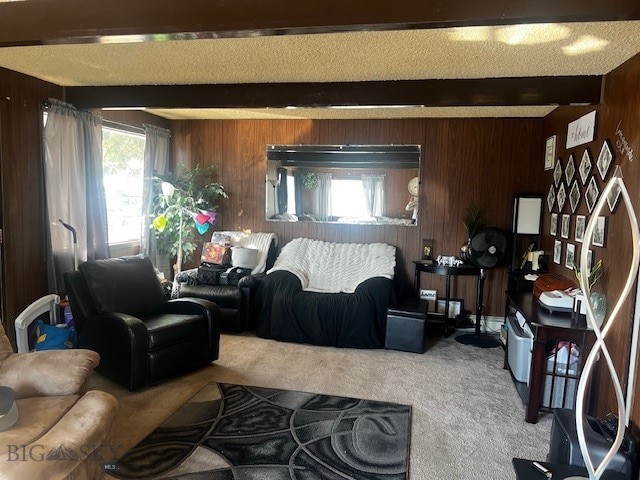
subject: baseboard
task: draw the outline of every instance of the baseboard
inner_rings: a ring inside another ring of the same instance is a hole
[[[504,317],[496,316],[484,316],[484,320],[483,323],[486,328],[488,332],[499,332],[501,328],[504,321]]]

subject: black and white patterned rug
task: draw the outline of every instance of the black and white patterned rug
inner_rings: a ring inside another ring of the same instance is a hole
[[[112,477],[126,479],[145,479],[280,480],[343,479],[364,480],[399,480],[408,478],[408,465],[411,407],[389,403],[284,390],[215,383],[208,384],[147,437],[129,451],[116,465],[116,469],[108,472]]]

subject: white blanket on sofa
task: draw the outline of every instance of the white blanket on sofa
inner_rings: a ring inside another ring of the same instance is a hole
[[[268,273],[278,270],[286,270],[296,275],[301,280],[303,290],[330,293],[353,293],[358,285],[368,278],[379,277],[393,279],[395,266],[395,247],[384,243],[360,244],[333,243],[305,238],[297,238],[286,244],[282,249],[273,267]]]

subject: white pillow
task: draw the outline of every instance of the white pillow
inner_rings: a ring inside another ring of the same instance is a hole
[[[259,250],[257,249],[241,247],[232,247],[232,266],[237,267],[250,269],[254,269],[258,264],[258,258]]]

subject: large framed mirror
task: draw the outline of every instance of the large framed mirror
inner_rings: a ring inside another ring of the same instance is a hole
[[[294,222],[305,221],[330,223],[416,226],[419,206],[418,195],[421,149],[420,145],[267,145],[266,202],[266,217],[267,221]]]

